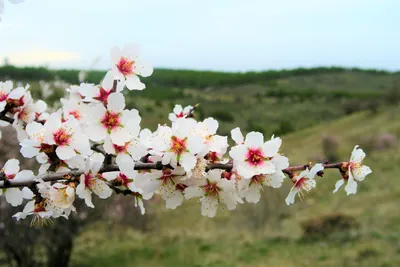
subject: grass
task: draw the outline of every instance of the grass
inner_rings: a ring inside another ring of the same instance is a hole
[[[176,210],[166,211],[162,204],[147,203],[154,214],[151,232],[141,233],[128,227],[116,227],[111,229],[103,222],[88,227],[77,240],[72,261],[74,266],[107,266],[111,265],[130,266],[302,266],[400,266],[400,215],[398,211],[398,200],[400,196],[400,187],[396,178],[400,170],[396,162],[400,162],[399,146],[381,151],[374,151],[367,156],[365,163],[373,169],[373,173],[360,185],[358,195],[346,196],[344,190],[332,195],[334,184],[340,175],[330,169],[323,178],[318,178],[317,190],[313,191],[303,202],[297,201],[295,205],[288,208],[282,204],[291,184],[287,181],[282,189],[266,191],[261,203],[255,205],[245,204],[232,213],[221,209],[214,220],[201,217],[198,203],[192,200]],[[314,157],[314,153],[321,153],[320,139],[322,135],[328,133],[339,138],[340,142],[339,154],[342,159],[347,159],[353,147],[364,134],[375,135],[388,132],[400,138],[400,108],[390,108],[373,116],[366,112],[357,113],[332,122],[326,123],[291,134],[284,137],[283,153],[290,158],[292,163],[304,163]],[[355,231],[337,233],[322,240],[312,241],[304,241],[300,225],[303,221],[333,212],[338,212],[353,215],[361,227]],[[265,207],[269,200],[273,207]],[[253,220],[259,220],[258,224],[254,224]]]
[[[359,193],[354,196],[346,196],[343,189],[335,194],[331,193],[340,175],[330,169],[323,178],[318,178],[317,190],[308,195],[303,202],[299,201],[293,206],[287,207],[283,200],[292,186],[288,180],[281,189],[266,188],[260,203],[240,205],[235,211],[219,210],[216,219],[203,218],[200,214],[200,206],[195,200],[187,202],[176,210],[166,210],[162,202],[155,200],[145,204],[150,215],[148,231],[142,232],[125,225],[110,226],[107,221],[100,221],[86,227],[76,240],[72,260],[72,266],[104,266],[117,265],[123,267],[143,265],[150,266],[309,266],[400,266],[400,215],[398,211],[398,200],[400,196],[400,187],[396,178],[400,170],[399,144],[388,149],[382,150],[372,149],[364,163],[374,170],[359,187]],[[237,76],[233,74],[203,73],[202,79],[192,81],[190,77],[199,75],[195,72],[177,72],[165,70],[151,83],[148,89],[140,92],[127,92],[127,107],[139,109],[142,119],[142,126],[154,130],[158,123],[168,123],[167,118],[175,103],[186,105],[200,103],[197,113],[199,119],[210,116],[218,118],[220,122],[219,134],[228,135],[231,129],[238,126],[244,131],[258,130],[269,136],[275,133],[284,134],[282,152],[290,158],[292,164],[303,164],[323,156],[321,141],[326,134],[339,139],[339,157],[344,160],[348,159],[355,144],[367,145],[365,137],[375,137],[388,133],[400,139],[400,108],[379,105],[377,113],[366,105],[372,101],[380,102],[400,74],[369,71],[335,69],[323,70],[295,70],[291,73],[253,73]],[[338,212],[354,216],[361,227],[352,231],[336,232],[322,240],[310,241],[304,238],[301,225],[306,220]],[[38,82],[32,82],[32,90],[35,97],[41,98]],[[49,101],[57,100],[63,93],[59,87]],[[204,77],[212,77],[210,87],[203,86],[208,80]],[[65,75],[77,75],[72,71],[61,73]],[[33,74],[37,70],[28,69],[26,73]],[[133,201],[127,197],[125,201]]]

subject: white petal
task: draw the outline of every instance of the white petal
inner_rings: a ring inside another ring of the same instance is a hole
[[[19,161],[16,159],[9,159],[5,164],[3,168],[6,175],[13,174],[14,174],[18,173],[20,169],[19,165]]]
[[[139,77],[133,74],[133,75],[128,76],[126,80],[126,87],[130,90],[142,90],[146,88],[145,84],[140,81]]]
[[[187,140],[187,147],[190,152],[190,153],[195,154],[199,153],[204,148],[204,144],[202,138],[199,136],[189,136]]]
[[[69,146],[59,146],[58,148],[57,146],[56,152],[57,156],[62,160],[65,160],[70,159],[76,155],[76,153],[74,149]]]
[[[127,154],[119,154],[116,158],[116,162],[120,169],[123,173],[132,171],[133,170],[135,165],[133,160],[131,156]]]
[[[5,193],[6,201],[15,207],[21,205],[23,201],[23,194],[20,189],[16,188],[8,188]]]
[[[101,84],[101,85],[103,89],[108,90],[112,88],[113,88],[114,81],[114,77],[111,71],[108,71],[105,76]]]
[[[124,110],[125,106],[125,100],[124,96],[120,93],[113,93],[108,96],[108,100],[107,109],[114,112],[121,112]]]
[[[120,146],[125,145],[126,142],[130,141],[132,137],[131,136],[128,131],[124,128],[119,128],[115,130],[112,130],[111,135],[110,135],[112,143]]]
[[[244,161],[246,158],[246,154],[248,150],[246,146],[244,145],[240,145],[232,147],[229,153],[230,156],[236,161]]]
[[[286,204],[289,205],[294,204],[295,200],[295,197],[297,193],[297,189],[294,187],[293,186],[287,197],[285,200]]]
[[[24,170],[22,171],[17,174],[16,175],[14,179],[16,180],[20,180],[29,179],[34,177],[34,173],[32,171],[28,170]]]
[[[271,161],[264,161],[263,163],[255,168],[257,174],[271,174],[275,172],[276,171],[275,166]]]
[[[106,153],[111,154],[116,154],[116,152],[113,144],[109,135],[107,135],[104,140],[104,142],[103,147]]]
[[[178,114],[182,112],[183,110],[182,106],[180,105],[175,105],[174,110],[173,108],[173,113]]]
[[[91,140],[95,142],[99,142],[105,139],[106,135],[107,135],[107,131],[104,127],[99,124],[91,124],[93,125],[89,125],[86,129],[86,132],[88,136]]]
[[[316,174],[320,171],[324,170],[324,168],[322,164],[315,164],[311,169],[307,175],[304,177],[313,178],[314,178]]]
[[[276,166],[274,167],[278,170],[282,170],[288,167],[289,167],[289,159],[287,157],[279,155],[275,155],[271,160],[271,162]]]
[[[94,153],[90,158],[90,169],[92,173],[93,174],[97,174],[99,171],[104,161],[105,157],[103,154],[99,153]]]
[[[138,58],[141,52],[140,51],[140,47],[138,44],[134,43],[128,43],[122,48],[121,53],[122,56],[129,58],[134,60]]]
[[[265,156],[269,157],[273,157],[277,155],[281,145],[282,141],[280,138],[273,138],[265,143],[262,147],[263,151]]]
[[[231,134],[232,138],[238,145],[243,143],[244,142],[244,138],[242,132],[241,132],[239,127],[236,128],[232,130],[231,129]]]
[[[182,205],[183,201],[184,198],[182,193],[180,191],[176,191],[176,190],[171,194],[170,194],[169,198],[165,199],[166,203],[166,208],[169,209],[175,209],[179,206]]]
[[[21,149],[20,151],[22,155],[26,158],[32,158],[39,154],[40,150],[41,149],[30,145],[32,144],[36,145],[38,143],[35,141],[26,139],[21,142]]]
[[[209,218],[215,217],[217,211],[218,205],[218,201],[216,198],[212,197],[207,197],[207,196],[200,199],[201,203],[201,214],[204,216],[211,217]]]
[[[183,153],[181,157],[179,162],[184,169],[188,172],[192,170],[196,165],[197,161],[197,159],[195,156],[190,153]]]
[[[237,204],[237,199],[233,193],[233,192],[221,192],[219,193],[220,201],[226,205],[228,210],[233,210],[236,208]]]
[[[106,199],[110,197],[113,191],[112,190],[104,181],[97,179],[93,182],[93,183],[91,188],[96,195],[100,198],[102,199]]]
[[[347,185],[345,186],[345,190],[347,193],[347,195],[354,194],[356,194],[358,185],[357,184],[357,183],[352,176],[350,172],[349,174],[349,178],[347,182]]]
[[[344,184],[344,179],[341,179],[337,181],[335,185],[335,189],[334,189],[333,193],[336,193],[340,187]]]
[[[268,185],[272,187],[273,188],[280,188],[282,185],[285,178],[285,176],[283,172],[279,170],[275,171],[277,172],[271,174],[268,176],[267,177],[269,178]]]
[[[247,202],[252,203],[258,203],[261,197],[260,191],[261,189],[261,187],[257,185],[251,185],[246,191],[242,193],[244,197],[245,197]]]
[[[111,181],[117,178],[119,174],[119,172],[117,171],[113,171],[115,172],[107,172],[102,174],[102,175],[107,181]]]
[[[34,196],[33,192],[28,188],[27,187],[23,187],[21,191],[22,191],[23,195],[23,198],[26,199],[32,200]]]
[[[204,192],[202,188],[195,186],[188,186],[184,191],[184,195],[186,199],[192,199],[190,198],[200,197],[204,196]]]
[[[143,77],[147,77],[153,74],[153,69],[152,65],[148,62],[141,61],[137,61],[136,64],[136,69],[134,70],[136,74],[137,74]]]
[[[352,153],[350,161],[353,162],[358,162],[358,163],[362,162],[366,155],[364,151],[360,148],[358,147],[360,146],[356,145],[353,150]]]
[[[264,138],[262,133],[258,132],[251,132],[246,135],[246,137],[245,142],[246,146],[253,147],[258,147],[262,146],[264,142]]]
[[[252,177],[257,174],[254,168],[250,167],[246,162],[239,162],[237,166],[237,171],[239,175],[246,179],[250,179]],[[272,163],[271,165],[273,166]]]
[[[355,180],[359,181],[363,181],[366,176],[371,173],[372,173],[372,170],[367,166],[364,165],[358,168],[354,168],[353,170],[351,170],[353,176]]]

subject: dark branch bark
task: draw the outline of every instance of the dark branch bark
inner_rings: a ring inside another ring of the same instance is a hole
[[[64,173],[50,173],[38,176],[37,178],[39,178],[46,182],[52,181],[63,180],[68,179],[72,177],[78,177],[85,172],[81,171],[71,171]],[[0,181],[0,188],[17,187],[26,186],[30,186],[35,183],[34,177],[28,179],[15,181],[11,180],[4,181]],[[169,167],[169,165],[165,166],[160,162],[154,163],[135,163],[135,170],[148,170],[152,169],[161,170],[165,167]],[[233,167],[232,163],[223,164],[219,163],[211,163],[207,165],[207,169],[220,169],[230,171]],[[303,170],[310,167],[308,164],[306,165],[294,166],[281,170],[286,174],[288,174],[290,178],[292,178],[293,172]],[[99,172],[100,173],[115,171],[119,171],[119,167],[114,164],[102,167]],[[322,164],[326,169],[331,168],[335,168],[340,169],[344,162],[332,164]]]

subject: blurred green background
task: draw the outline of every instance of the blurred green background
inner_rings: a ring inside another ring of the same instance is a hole
[[[267,137],[273,134],[283,137],[282,153],[289,157],[291,165],[312,162],[347,160],[356,143],[368,153],[365,162],[374,171],[360,185],[357,195],[346,196],[343,189],[333,195],[334,183],[341,178],[336,171],[328,170],[323,178],[317,178],[317,190],[311,192],[302,202],[297,200],[294,206],[287,207],[284,200],[292,185],[288,179],[280,189],[266,188],[259,204],[240,204],[235,211],[219,210],[215,219],[201,217],[199,203],[189,200],[175,210],[166,210],[164,202],[158,198],[145,202],[146,213],[143,217],[133,206],[133,198],[117,196],[107,201],[97,201],[95,210],[88,209],[81,203],[77,204],[79,212],[68,220],[57,219],[50,226],[29,228],[29,219],[19,224],[9,217],[17,211],[0,201],[0,266],[148,266],[356,266],[400,266],[400,218],[398,177],[400,172],[399,140],[400,136],[400,73],[371,70],[321,67],[320,68],[241,73],[234,73],[157,69],[152,76],[143,80],[147,87],[144,91],[127,92],[127,105],[140,111],[143,126],[155,130],[158,123],[168,123],[168,114],[175,104],[189,105],[200,104],[195,114],[199,120],[212,116],[220,122],[219,134],[228,135],[231,129],[238,126],[245,132],[253,130],[263,132]],[[78,70],[50,70],[43,68],[21,68],[6,66],[0,68],[0,80],[10,79],[23,83],[30,83],[33,97],[44,99],[58,106],[56,100],[63,96],[65,87],[78,82]],[[13,139],[13,130],[2,128],[3,136],[0,145],[3,154],[0,164],[18,152],[18,146]],[[98,83],[106,72],[88,71],[84,81]],[[50,94],[42,90],[43,86],[50,87]],[[32,166],[32,161],[26,161],[24,166]]]

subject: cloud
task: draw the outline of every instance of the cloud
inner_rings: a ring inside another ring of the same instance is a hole
[[[9,55],[2,55],[7,57],[10,63],[14,65],[22,65],[37,66],[50,65],[52,66],[66,63],[75,62],[81,58],[79,53],[75,52],[61,51],[54,51],[46,49],[31,49],[31,50],[8,54]]]

